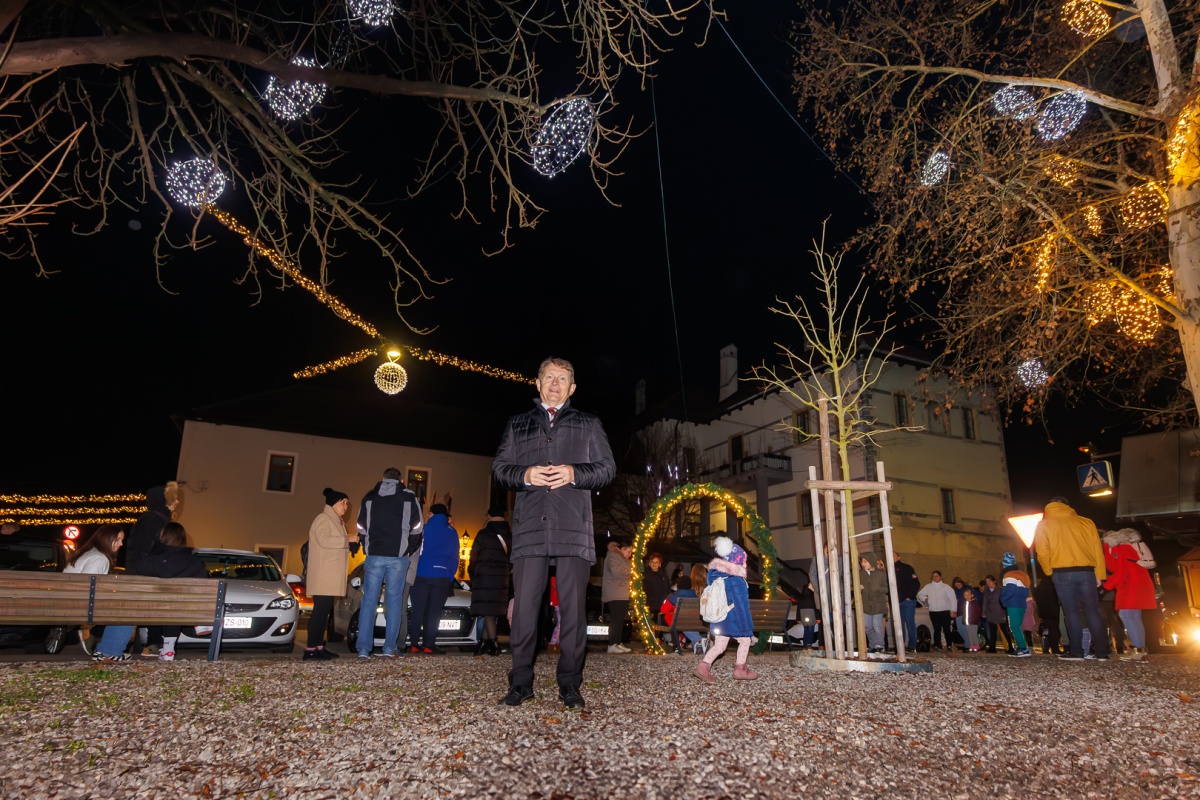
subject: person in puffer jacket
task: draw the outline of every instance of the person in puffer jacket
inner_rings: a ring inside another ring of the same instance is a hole
[[[1013,553],[1007,552],[1003,555],[1000,580],[1001,584],[1000,603],[1006,612],[1012,640],[1017,652],[1009,654],[1015,657],[1029,657],[1033,654],[1024,637],[1023,624],[1029,592],[1030,579],[1027,573],[1017,567],[1016,557]]]
[[[411,651],[429,654],[445,654],[436,644],[440,620],[445,603],[451,592],[453,581],[458,569],[459,537],[451,523],[448,506],[436,502],[429,508],[429,517],[424,526],[423,542],[414,583],[411,590],[412,605],[409,629]]]

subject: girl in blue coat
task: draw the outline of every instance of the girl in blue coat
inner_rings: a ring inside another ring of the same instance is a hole
[[[711,671],[711,666],[727,647],[731,638],[739,643],[732,677],[739,680],[755,680],[760,676],[748,668],[746,664],[750,648],[753,643],[753,623],[749,608],[748,587],[746,581],[746,551],[726,537],[718,537],[714,543],[717,556],[709,564],[707,576],[709,587],[716,581],[723,578],[727,603],[731,606],[724,620],[710,624],[710,632],[714,638],[714,643],[697,666],[694,674],[709,684],[717,682]]]

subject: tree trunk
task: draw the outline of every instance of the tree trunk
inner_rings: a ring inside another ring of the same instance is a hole
[[[1187,371],[1187,383],[1196,407],[1200,410],[1200,322],[1197,317],[1200,312],[1200,181],[1188,187],[1176,184],[1168,187],[1169,212],[1168,221],[1170,262],[1173,274],[1176,302],[1183,314],[1175,323],[1181,344]],[[1197,149],[1199,132],[1191,143],[1192,150]]]

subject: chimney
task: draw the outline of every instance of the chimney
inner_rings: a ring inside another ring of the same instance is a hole
[[[642,379],[637,382],[635,389],[635,415],[640,415],[646,410],[646,381]]]
[[[719,388],[718,399],[722,401],[734,394],[737,390],[738,369],[737,362],[737,347],[731,343],[720,351],[719,370]]]

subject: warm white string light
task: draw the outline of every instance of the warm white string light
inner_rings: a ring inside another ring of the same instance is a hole
[[[284,83],[271,76],[265,95],[268,105],[277,116],[288,121],[294,121],[310,113],[313,108],[324,99],[328,89],[327,84],[302,81]],[[308,67],[319,66],[311,58],[296,55],[290,62],[294,65]]]
[[[1030,92],[1017,86],[1010,85],[1002,88],[993,95],[992,104],[997,113],[1005,117],[1010,117],[1021,121],[1031,118],[1036,112],[1036,100]]]
[[[374,376],[375,385],[386,394],[393,395],[397,394],[405,388],[408,380],[406,371],[398,364],[388,361],[378,367]]]
[[[1111,19],[1109,15],[1101,5],[1093,0],[1066,0],[1061,9],[1060,14],[1061,20],[1078,33],[1087,38],[1097,38],[1106,34],[1111,29]]]
[[[532,149],[533,165],[538,172],[548,177],[561,173],[587,149],[595,119],[594,109],[588,99],[576,98],[562,103],[555,107],[538,131]]]
[[[1078,127],[1087,109],[1087,102],[1082,92],[1076,91],[1068,91],[1051,98],[1044,106],[1038,118],[1037,129],[1040,136],[1047,141],[1058,141]]]
[[[1017,376],[1024,386],[1031,389],[1035,389],[1045,385],[1049,380],[1049,375],[1040,359],[1036,358],[1028,358],[1017,367]]]
[[[351,19],[362,19],[366,24],[376,27],[389,24],[395,10],[392,0],[347,0],[346,6]]]
[[[173,164],[168,171],[165,183],[168,192],[175,201],[191,208],[201,208],[214,202],[223,192],[227,182],[225,176],[211,159],[195,158],[190,160]]]
[[[928,187],[938,184],[946,177],[951,164],[949,155],[940,149],[933,151],[924,164],[921,175],[921,184]]]

